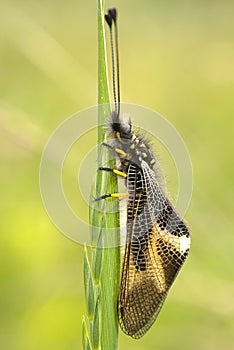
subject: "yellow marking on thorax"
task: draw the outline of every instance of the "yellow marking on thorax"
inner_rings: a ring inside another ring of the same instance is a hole
[[[116,136],[119,141],[124,144],[126,144],[129,142],[125,141],[127,142],[123,141],[123,139],[121,137],[119,132],[116,132]]]
[[[116,148],[115,151],[119,154],[125,157],[128,155],[122,150],[118,148]]]

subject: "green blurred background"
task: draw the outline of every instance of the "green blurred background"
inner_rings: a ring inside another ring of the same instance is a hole
[[[57,126],[69,116],[80,110],[96,104],[97,98],[97,1],[59,0],[34,1],[30,0],[0,0],[0,113],[1,201],[0,308],[0,345],[2,349],[46,350],[53,348],[57,350],[81,349],[81,318],[85,312],[82,276],[83,248],[62,235],[51,223],[43,207],[40,196],[38,175],[41,153],[48,138]],[[192,231],[192,248],[189,259],[178,278],[156,323],[143,339],[135,341],[120,333],[120,349],[158,349],[162,350],[191,349],[232,349],[234,342],[234,283],[233,181],[234,43],[234,1],[185,1],[124,0],[111,2],[106,0],[106,7],[116,5],[119,11],[122,101],[144,105],[158,111],[174,124],[181,134],[189,150],[194,168],[194,190],[192,202],[186,216]],[[85,151],[78,148],[71,159],[82,158]],[[96,143],[94,137],[86,141],[87,148]],[[70,199],[75,203],[77,198]]]

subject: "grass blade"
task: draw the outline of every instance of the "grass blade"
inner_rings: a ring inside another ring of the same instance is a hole
[[[102,200],[90,205],[91,240],[93,244],[91,251],[91,264],[89,261],[87,252],[85,249],[84,266],[85,291],[88,319],[88,323],[89,333],[83,341],[83,348],[86,349],[90,345],[92,350],[96,349],[107,350],[118,350],[118,337],[117,302],[119,283],[120,256],[119,241],[119,206],[118,199],[111,199],[106,201]],[[114,151],[108,149],[102,145],[105,138],[105,130],[104,126],[111,110],[110,103],[108,83],[104,23],[104,0],[98,0],[98,107],[98,167],[105,165],[106,166],[112,168],[116,167]],[[117,179],[112,173],[100,171],[97,174],[95,187],[92,191],[96,197],[106,193],[113,193],[118,192]],[[110,229],[110,233],[108,235],[108,229]]]

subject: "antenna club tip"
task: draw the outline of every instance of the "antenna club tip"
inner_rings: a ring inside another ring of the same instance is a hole
[[[116,8],[111,8],[109,9],[107,14],[105,14],[105,19],[110,28],[112,27],[112,22],[113,20],[116,25],[117,16],[117,12]]]
[[[117,16],[117,9],[113,7],[114,8],[110,8],[108,11],[108,13],[114,21],[115,22],[116,22]]]
[[[105,19],[107,23],[110,28],[112,27],[112,18],[109,14],[105,14]]]

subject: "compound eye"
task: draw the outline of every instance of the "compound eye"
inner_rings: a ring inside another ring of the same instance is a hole
[[[129,124],[124,124],[120,125],[122,126],[122,131],[124,134],[128,134],[131,133],[131,125]]]

